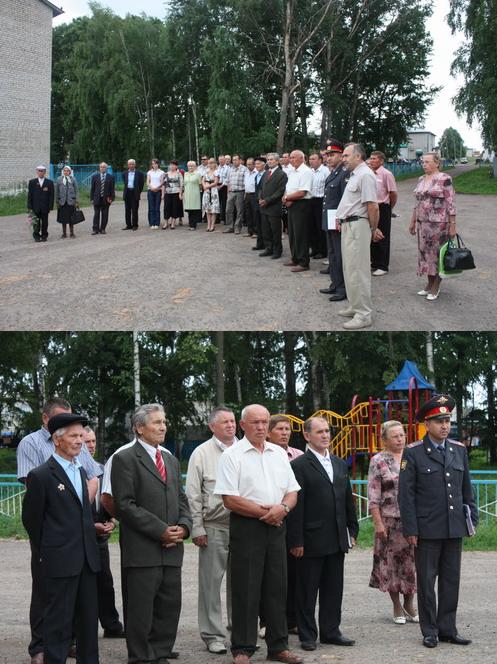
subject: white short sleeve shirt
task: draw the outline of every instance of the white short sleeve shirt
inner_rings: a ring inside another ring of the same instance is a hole
[[[219,460],[218,473],[214,494],[244,497],[260,505],[266,505],[279,504],[287,493],[300,490],[286,453],[282,448],[266,441],[262,453],[250,443],[245,436],[235,445],[224,452]]]

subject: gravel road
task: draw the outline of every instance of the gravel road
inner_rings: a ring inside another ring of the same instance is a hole
[[[346,563],[342,627],[344,634],[357,640],[356,647],[350,648],[322,645],[313,653],[305,653],[305,664],[325,664],[329,662],[343,662],[347,664],[398,664],[402,662],[416,662],[444,664],[495,664],[497,635],[497,590],[496,586],[497,552],[472,552],[464,554],[458,618],[458,628],[462,634],[473,639],[473,645],[465,648],[441,643],[435,651],[422,647],[419,626],[412,624],[397,627],[391,620],[389,598],[376,590],[367,588],[372,561],[371,551],[357,549],[347,556]],[[30,590],[29,558],[30,554],[28,541],[0,541],[1,566],[0,571],[1,600],[0,605],[0,664],[28,664],[27,645],[29,638],[29,626],[28,615]],[[186,550],[183,572],[183,605],[176,648],[181,653],[177,664],[228,664],[232,659],[228,656],[219,656],[208,654],[198,636],[196,615],[197,605],[197,551],[193,544],[188,544]],[[100,639],[100,664],[126,664],[125,642]],[[117,588],[119,584],[119,546],[111,543],[111,562]],[[265,662],[266,652],[262,642],[261,649],[253,658],[254,664]],[[291,636],[290,646],[300,653],[297,636]]]
[[[146,220],[147,200],[142,200],[138,232],[122,232],[124,208],[121,202],[112,205],[107,236],[90,236],[92,210],[84,210],[88,220],[76,228],[77,240],[60,240],[60,228],[52,212],[49,224],[50,237],[47,243],[35,243],[30,239],[24,215],[0,218],[1,246],[0,279],[0,330],[235,330],[340,330],[343,320],[336,314],[344,303],[332,303],[317,290],[328,285],[327,277],[318,273],[323,266],[320,260],[313,260],[311,271],[294,275],[278,261],[260,257],[251,248],[255,242],[240,235],[223,235],[218,225],[215,233],[206,234],[204,224],[194,233],[181,226],[172,231],[150,231]],[[415,295],[425,282],[416,277],[417,252],[416,241],[407,231],[415,179],[399,183],[399,218],[393,221],[391,270],[387,276],[373,278],[374,330],[497,330],[496,284],[496,196],[457,195],[458,227],[475,257],[477,269],[448,281],[436,303]],[[284,258],[288,258],[288,242],[284,239]]]

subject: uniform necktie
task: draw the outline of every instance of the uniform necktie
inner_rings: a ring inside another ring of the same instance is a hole
[[[443,456],[441,457],[445,457],[445,449],[444,445],[438,445],[437,448],[438,452]]]
[[[157,447],[156,454],[156,465],[159,472],[164,482],[166,482],[167,477],[163,459],[162,456],[161,452]]]
[[[101,175],[100,192],[100,197],[102,197],[103,199],[104,192],[105,174],[103,174]]]

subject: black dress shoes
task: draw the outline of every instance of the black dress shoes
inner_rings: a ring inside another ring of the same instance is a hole
[[[272,256],[272,251],[265,249],[263,252],[258,255],[262,257]]]
[[[272,259],[277,259],[281,258],[281,252],[280,254],[276,253],[271,256]]]
[[[104,630],[103,634],[103,638],[125,638],[125,633],[123,628],[121,627],[120,629],[112,630]]]
[[[472,640],[465,638],[458,634],[454,636],[449,636],[439,635],[438,639],[442,642],[445,642],[458,645],[468,645],[472,643]]]
[[[331,287],[329,287],[327,288],[318,289],[320,293],[328,295],[334,294],[336,293],[336,289]]]
[[[312,642],[302,642],[301,644],[301,648],[306,651],[313,651],[317,649],[317,647],[316,643],[311,641]]]
[[[320,270],[320,274],[324,274],[323,275],[331,273],[329,272],[329,268],[325,268]]]
[[[346,299],[346,295],[342,295],[334,293],[329,299],[329,301],[334,302],[342,301]]]
[[[260,251],[264,250],[264,247],[262,246],[256,246],[258,245],[252,247],[253,252],[254,251]]]
[[[321,639],[321,644],[331,644],[341,646],[352,646],[355,644],[355,640],[346,637],[342,635],[341,635],[327,639]]]
[[[435,636],[429,635],[431,636],[425,636],[423,639],[423,645],[428,648],[435,648],[437,645],[438,641],[436,636]]]

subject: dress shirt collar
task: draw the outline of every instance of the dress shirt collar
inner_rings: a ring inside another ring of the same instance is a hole
[[[245,435],[239,442],[240,448],[242,452],[248,452],[252,450],[259,453],[259,450],[248,440]],[[263,453],[268,452],[274,451],[271,444],[266,441],[264,443]]]
[[[445,438],[442,442],[435,442],[428,434],[428,437],[432,445],[432,446],[437,447],[442,446],[444,449],[446,440]]]
[[[40,187],[42,187],[44,183],[45,178],[38,178],[38,180]]]
[[[74,457],[73,460],[68,460],[62,457],[54,451],[53,455],[54,459],[60,464],[66,473],[69,470],[78,469],[81,467],[81,463],[77,457]]]
[[[322,455],[316,451],[309,445],[307,449],[311,451],[318,459],[322,464],[323,462],[324,461],[329,460],[331,463],[330,455],[328,450],[327,449],[324,455]]]
[[[275,167],[268,169],[272,172],[271,173],[275,174],[273,173],[280,167],[278,165],[274,166]]]
[[[156,454],[157,449],[160,449],[160,446],[156,447],[153,446],[139,438],[137,438],[138,443],[142,446],[149,455],[155,464]]]
[[[231,447],[236,443],[238,439],[237,440],[236,435],[233,440],[232,445],[226,445],[215,436],[212,437],[214,442],[223,452]]]

